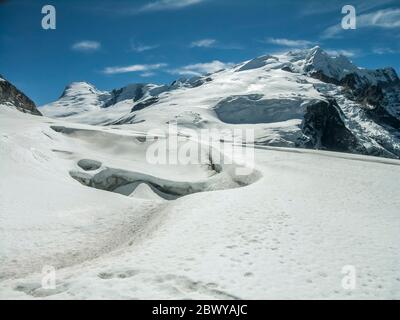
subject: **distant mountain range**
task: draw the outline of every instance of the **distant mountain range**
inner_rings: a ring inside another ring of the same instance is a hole
[[[394,158],[400,158],[400,80],[393,68],[370,70],[357,67],[345,57],[329,55],[318,46],[311,49],[291,51],[285,54],[262,56],[214,73],[188,79],[182,78],[168,85],[144,84],[133,84],[109,92],[97,90],[94,86],[85,82],[76,82],[68,85],[58,100],[37,109],[32,101],[5,80],[1,81],[0,103],[13,105],[21,111],[64,119],[71,122],[110,126],[129,125],[139,130],[151,127],[163,127],[174,121],[183,129],[196,129],[211,128],[216,129],[253,128],[255,132],[255,144],[265,145],[322,149]]]

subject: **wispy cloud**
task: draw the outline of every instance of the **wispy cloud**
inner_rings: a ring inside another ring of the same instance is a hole
[[[342,27],[338,23],[338,25],[331,26],[325,29],[321,35],[321,38],[326,39],[337,38],[341,31],[343,31]]]
[[[132,43],[130,47],[131,50],[139,53],[142,52],[155,49],[159,47],[159,45],[146,45],[138,43]]]
[[[392,29],[393,28],[400,28],[400,9],[387,9],[385,10],[381,10],[371,13],[362,15],[357,19],[358,27],[376,27]]]
[[[148,72],[144,72],[139,75],[142,77],[151,77],[155,75],[157,73],[149,71]]]
[[[301,16],[318,15],[336,13],[339,15],[341,14],[341,10],[344,4],[344,3],[341,4],[335,1],[326,2],[322,2],[319,0],[311,0],[303,4],[303,9],[300,13]],[[368,11],[386,6],[399,0],[352,0],[351,4],[357,9],[358,14],[367,12]]]
[[[200,39],[202,40],[194,41],[190,44],[190,47],[203,47],[208,48],[213,46],[218,42],[214,39]]]
[[[389,48],[384,47],[386,48],[375,48],[371,51],[375,54],[380,55],[391,54],[395,54],[400,53],[400,50]]]
[[[191,42],[189,46],[192,48],[213,48],[223,50],[240,50],[244,48],[240,45],[233,43],[222,43],[216,40],[217,39],[208,38],[204,38],[206,39],[202,39],[195,41]]]
[[[159,69],[167,66],[167,64],[163,63],[159,63],[157,64],[138,64],[126,66],[118,66],[106,67],[102,72],[106,74],[117,74],[133,72],[142,72],[142,75],[147,75],[150,71]]]
[[[153,11],[172,10],[182,9],[183,8],[204,2],[206,0],[159,0],[157,1],[151,2],[143,6],[138,9],[139,12]]]
[[[179,10],[206,2],[211,0],[152,0],[144,1],[143,0],[144,4],[138,4],[131,0],[132,1],[120,1],[117,6],[109,0],[105,3],[100,3],[94,8],[90,7],[91,13],[94,10],[101,13],[108,13],[117,14],[122,16],[131,15],[138,15],[138,14],[155,12],[164,11],[172,11]]]
[[[351,58],[356,56],[360,53],[356,50],[342,49],[327,49],[324,51],[330,55],[335,56],[337,56],[342,55]]]
[[[97,41],[85,40],[74,43],[72,46],[72,50],[84,52],[91,52],[99,50],[101,47],[101,43]]]
[[[314,43],[310,41],[304,40],[295,40],[283,38],[268,38],[263,41],[264,42],[281,46],[292,47],[298,47],[296,48],[307,47],[313,45]]]
[[[361,28],[372,27],[386,29],[391,29],[400,28],[400,9],[386,9],[364,14],[357,16],[357,21],[356,25],[357,29]],[[343,30],[340,24],[339,24],[328,27],[322,34],[322,38],[333,38],[338,37]]]
[[[218,71],[222,69],[225,69],[234,65],[233,63],[226,63],[216,60],[213,61],[205,63],[199,63],[187,65],[182,67],[170,70],[169,69],[169,73],[181,75],[195,76],[199,76],[208,73],[212,73]]]

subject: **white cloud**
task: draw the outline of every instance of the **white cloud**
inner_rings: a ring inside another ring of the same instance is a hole
[[[329,49],[325,50],[329,55],[336,56],[342,55],[350,58],[358,55],[358,52],[355,50],[337,49]]]
[[[400,9],[383,9],[385,10],[380,10],[370,13],[364,14],[357,16],[356,25],[357,29],[361,28],[370,27],[389,29],[400,28]],[[322,34],[322,38],[332,38],[337,37],[342,31],[346,31],[339,24],[327,28]]]
[[[131,44],[131,50],[139,53],[142,52],[155,49],[159,47],[159,45],[153,45],[135,44]]]
[[[197,41],[193,41],[190,45],[191,48],[197,48],[195,47],[202,48],[214,48],[224,50],[239,50],[243,49],[243,47],[237,44],[233,43],[224,44],[214,39],[208,38],[204,39],[198,40]]]
[[[192,42],[190,46],[191,47],[206,47],[206,48],[214,46],[216,44],[216,40],[214,39],[200,39],[202,40],[194,41]]]
[[[169,73],[182,75],[197,76],[208,73],[212,73],[226,68],[231,67],[235,64],[231,63],[226,63],[216,60],[214,60],[214,61],[206,63],[200,63],[187,65],[176,69],[170,70],[169,69]]]
[[[264,41],[271,44],[272,44],[289,47],[307,47],[313,45],[314,43],[310,41],[304,40],[294,40],[283,38],[269,38]]]
[[[152,2],[151,2],[143,6],[139,9],[140,12],[151,11],[172,10],[180,9],[186,7],[200,3],[206,1],[204,0],[160,0]]]
[[[87,52],[91,52],[99,50],[101,47],[101,46],[100,42],[88,40],[83,40],[85,41],[76,42],[76,43],[72,45],[72,49],[76,51]]]
[[[371,26],[391,29],[400,27],[400,9],[388,9],[384,10],[380,10],[372,13],[361,15],[358,19],[358,27],[366,27]]]
[[[127,66],[120,66],[106,67],[102,72],[106,74],[116,74],[132,72],[143,72],[142,75],[148,73],[149,71],[159,69],[167,66],[167,64],[163,63],[159,63],[157,64],[138,64]]]
[[[150,77],[155,75],[155,73],[150,71],[146,72],[143,73],[139,75],[142,77]]]
[[[340,14],[342,6],[337,4],[335,1],[327,2],[328,1],[322,2],[319,0],[310,0],[303,5],[303,9],[300,13],[302,16],[317,15],[332,13]],[[370,10],[385,6],[397,1],[399,0],[352,0],[352,4],[357,10],[358,14],[366,12]]]
[[[372,51],[373,53],[378,55],[391,54],[395,54],[400,52],[399,50],[395,50],[390,48],[374,48]]]
[[[338,25],[331,26],[324,30],[321,36],[323,39],[327,39],[334,38],[338,37],[338,34],[343,30],[340,24]]]

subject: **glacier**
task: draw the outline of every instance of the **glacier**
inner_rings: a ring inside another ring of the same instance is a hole
[[[76,82],[68,86],[57,101],[38,108],[17,98],[22,94],[16,89],[0,95],[0,202],[0,298],[7,299],[400,299],[400,198],[398,183],[400,178],[398,77],[391,69],[367,70],[356,67],[344,57],[332,57],[317,47],[274,56],[263,56],[214,73],[190,79],[180,79],[169,85],[135,84],[109,91],[101,91],[86,82]],[[196,140],[195,132],[204,129],[228,130],[249,128],[255,131],[255,144],[241,146],[254,150],[254,162],[249,175],[237,175],[235,170],[243,163],[215,164],[207,143]],[[208,162],[203,163],[151,164],[146,155],[150,142],[174,149],[183,144],[200,144]],[[179,134],[177,145],[164,144],[169,136],[150,136],[153,128],[167,131],[171,123],[175,123]],[[352,290],[343,286],[344,272],[349,265],[356,271],[356,286]],[[43,269],[50,266],[55,270],[55,288],[43,287]]]

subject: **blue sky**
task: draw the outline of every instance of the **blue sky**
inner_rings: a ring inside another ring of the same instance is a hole
[[[338,1],[302,0],[156,0],[130,1],[80,0],[50,1],[0,0],[0,73],[22,90],[39,105],[58,99],[66,84],[75,81],[88,81],[100,89],[107,90],[124,86],[129,83],[140,82],[167,83],[177,78],[219,69],[225,65],[239,62],[267,53],[287,51],[291,49],[319,45],[326,50],[343,53],[360,66],[371,68],[394,66],[400,72],[400,0],[356,0]],[[357,30],[344,30],[338,27],[343,16],[341,12],[342,6],[350,3],[357,9]],[[56,11],[56,30],[41,29],[42,7],[47,4],[55,5]]]

